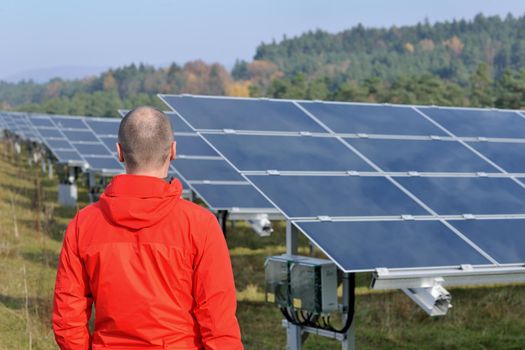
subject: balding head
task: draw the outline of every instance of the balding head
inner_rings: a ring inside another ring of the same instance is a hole
[[[124,161],[129,172],[161,170],[166,164],[169,159],[175,156],[171,154],[174,141],[172,127],[170,121],[163,112],[155,108],[146,106],[141,106],[129,111],[122,120],[119,128],[118,141],[120,148],[119,157]]]

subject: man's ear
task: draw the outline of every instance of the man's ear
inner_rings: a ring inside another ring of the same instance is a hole
[[[170,161],[171,161],[175,160],[176,156],[176,143],[174,140],[170,148]]]
[[[121,146],[119,143],[116,143],[116,147],[118,158],[118,160],[121,162],[125,162],[124,157]]]

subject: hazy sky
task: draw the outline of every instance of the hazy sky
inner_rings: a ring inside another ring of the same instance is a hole
[[[115,67],[134,62],[142,62],[161,65],[174,61],[180,63],[199,58],[209,62],[220,62],[230,67],[236,58],[251,59],[259,43],[296,35],[308,30],[318,28],[334,32],[362,23],[366,26],[382,26],[414,24],[427,17],[431,22],[456,18],[471,18],[477,13],[505,15],[510,12],[516,16],[525,14],[525,0],[277,0],[252,1],[248,0],[184,0],[0,0],[0,78],[10,77],[21,72],[37,69],[67,66],[88,67]]]

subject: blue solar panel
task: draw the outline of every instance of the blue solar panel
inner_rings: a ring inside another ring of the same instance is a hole
[[[249,184],[241,185],[213,184],[193,184],[192,186],[201,198],[203,198],[210,207],[217,209],[230,209],[234,208],[253,209],[262,209],[267,212],[272,208],[271,204],[250,185]]]
[[[84,156],[89,165],[90,169],[97,171],[102,171],[102,170],[110,172],[120,173],[124,171],[124,166],[113,157],[96,157]]]
[[[67,117],[52,116],[51,118],[57,127],[61,129],[87,129],[87,127],[83,120],[79,118]]]
[[[516,112],[507,111],[485,110],[454,109],[450,108],[418,108],[425,114],[430,117],[455,135],[461,137],[482,137],[505,138],[525,138],[525,119]]]
[[[120,124],[120,119],[114,119],[110,118],[100,119],[86,118],[85,121],[88,126],[99,136],[106,135],[118,135],[118,132]]]
[[[51,120],[46,117],[47,118],[31,117],[30,116],[30,120],[33,125],[38,128],[39,127],[49,127],[54,128],[55,126],[51,121]]]
[[[113,137],[100,137],[100,139],[102,142],[112,153],[116,153],[116,143],[118,142],[118,138],[115,136]]]
[[[417,112],[410,107],[389,106],[375,105],[364,105],[341,103],[302,102],[301,105],[323,123],[336,133],[355,133],[378,134],[409,135],[445,135],[445,133],[428,121]]]
[[[478,252],[452,231],[439,221],[382,221],[378,222],[300,222],[295,224],[305,233],[346,271],[371,271],[378,267],[403,268],[455,266],[463,264],[479,265],[491,263]]]
[[[453,141],[425,140],[396,140],[374,139],[346,139],[350,144],[385,171],[400,172],[412,171],[425,172],[490,172],[494,173],[499,172],[498,170],[459,142]]]
[[[385,178],[381,177],[335,176],[270,176],[248,176],[251,182],[271,199],[275,205],[290,217],[346,216],[373,216],[428,215],[426,211]]]
[[[196,129],[224,129],[299,132],[303,131],[312,132],[327,132],[291,102],[281,102],[265,100],[247,99],[217,98],[178,96],[163,96],[166,103],[177,112]]]
[[[184,136],[180,135],[176,137],[177,147],[177,154],[180,156],[218,156],[218,154],[204,141],[197,135],[193,136]]]
[[[98,141],[94,134],[90,131],[78,131],[66,130],[62,130],[63,134],[71,141],[93,142],[98,142]]]
[[[179,173],[188,181],[202,181],[206,180],[215,181],[244,181],[244,179],[225,161],[221,159],[212,160],[208,159],[183,159],[179,158],[172,162],[172,164]]]
[[[479,220],[453,221],[449,222],[458,229],[471,240],[497,260],[500,263],[521,263],[525,262],[525,219],[505,220]]]
[[[166,116],[170,119],[174,133],[177,135],[179,133],[194,133],[194,132],[177,114],[172,112],[165,112]]]
[[[38,129],[38,131],[43,138],[64,138],[64,135],[59,131],[55,129]]]
[[[406,178],[397,178],[398,182],[423,201],[440,215],[485,214],[525,214],[525,189],[510,179],[504,178],[472,177],[459,178],[445,177],[408,177]]]
[[[525,173],[525,143],[520,143],[478,142],[472,142],[468,144],[509,173]]]
[[[277,170],[300,171],[346,171],[350,170],[369,171],[373,170],[368,164],[347,148],[342,142],[335,138],[303,136],[282,136],[209,134],[205,136],[226,158],[231,160],[239,170]]]
[[[79,153],[85,156],[88,155],[96,155],[111,156],[111,154],[106,148],[106,147],[100,144],[92,144],[76,143],[71,144],[76,148]]]
[[[70,149],[74,148],[72,146],[67,140],[63,139],[48,139],[50,140],[46,140],[46,142],[49,148],[54,149]]]
[[[83,159],[77,151],[73,150],[54,150],[53,153],[57,158],[60,163],[78,162],[82,162],[84,160]]]

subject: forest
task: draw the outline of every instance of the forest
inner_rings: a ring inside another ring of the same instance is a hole
[[[219,63],[207,63],[199,60],[157,68],[143,63],[108,70],[98,76],[68,81],[56,78],[46,83],[23,81],[16,83],[0,82],[0,109],[73,115],[117,117],[116,109],[146,104],[165,108],[156,97],[157,93],[244,96],[412,104],[491,107],[521,109],[525,107],[525,16],[515,17],[510,14],[504,18],[479,14],[471,20],[459,20],[431,23],[426,20],[413,26],[382,28],[366,28],[362,24],[338,33],[330,33],[320,30],[311,31],[296,37],[260,44],[257,48],[252,61],[238,60],[230,71]]]

